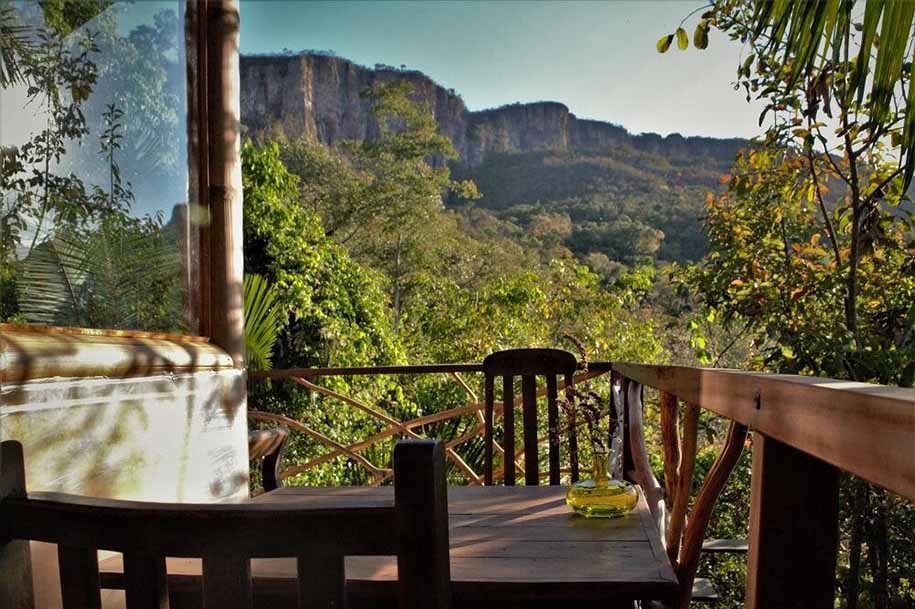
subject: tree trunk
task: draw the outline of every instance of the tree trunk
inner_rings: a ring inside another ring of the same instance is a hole
[[[396,333],[399,329],[399,324],[402,311],[401,294],[401,259],[402,235],[398,233],[395,255],[395,271],[393,274],[393,328]]]

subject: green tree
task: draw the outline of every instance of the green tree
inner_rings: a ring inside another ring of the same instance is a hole
[[[907,194],[915,161],[912,63],[905,60],[915,41],[912,28],[915,4],[903,1],[867,2],[861,11],[853,0],[780,3],[722,0],[701,16],[695,39],[699,48],[706,46],[708,27],[715,26],[748,45],[738,68],[739,87],[766,104],[759,123],[766,126],[763,142],[740,157],[733,176],[726,177],[727,194],[708,197],[710,253],[692,279],[708,305],[721,312],[724,320],[749,327],[769,369],[910,386],[915,375],[913,284],[915,265],[911,201]],[[842,596],[845,607],[857,608],[862,590],[875,608],[914,601],[907,582],[912,580],[910,552],[890,535],[912,519],[913,510],[882,491],[855,480],[843,485],[843,517]]]
[[[449,193],[462,198],[473,198],[478,196],[473,182],[453,182],[446,161],[455,158],[457,154],[449,138],[437,132],[437,124],[429,109],[412,98],[413,88],[408,81],[395,81],[391,83],[376,83],[364,93],[379,127],[379,138],[350,143],[345,147],[356,169],[371,177],[364,198],[368,205],[354,219],[358,221],[344,241],[359,235],[351,247],[356,256],[383,272],[388,279],[395,327],[399,325],[406,301],[415,287],[416,273],[423,268],[429,268],[440,253],[436,232],[440,227],[436,222],[443,210],[443,196]]]
[[[404,362],[403,348],[390,326],[385,310],[385,297],[377,274],[353,261],[344,248],[325,235],[318,214],[300,205],[298,178],[283,166],[278,143],[268,143],[260,147],[246,141],[242,150],[244,196],[244,250],[246,271],[262,275],[276,291],[278,308],[287,321],[275,345],[271,364],[278,368],[304,367],[392,365]],[[381,430],[382,424],[367,414],[330,400],[323,400],[290,382],[252,382],[248,398],[253,407],[292,417],[338,441],[347,443]],[[327,379],[327,387],[370,403],[385,402],[397,417],[415,414],[415,405],[404,399],[399,384],[388,378],[366,377]],[[365,483],[365,474],[344,459],[300,479],[313,483]],[[287,452],[289,463],[303,463],[324,450],[296,433]],[[375,462],[386,463],[392,446],[385,443],[367,452]]]
[[[287,170],[280,159],[279,145],[271,143],[259,148],[249,142],[243,146],[242,154],[245,197],[245,266],[250,272],[262,274],[279,292],[279,300],[292,320],[274,363],[299,367],[309,365],[357,365],[394,363],[403,357],[395,337],[390,333],[384,311],[384,295],[379,291],[377,275],[354,262],[344,249],[326,236],[317,214],[303,208],[298,201],[298,178]]]

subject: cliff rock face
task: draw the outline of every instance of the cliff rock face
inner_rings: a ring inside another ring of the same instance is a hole
[[[280,130],[289,138],[303,137],[326,144],[349,139],[370,139],[378,135],[378,127],[360,93],[374,83],[405,79],[412,83],[417,93],[428,105],[439,124],[439,132],[450,137],[465,164],[477,165],[491,152],[520,152],[542,149],[567,150],[598,150],[627,145],[663,156],[708,156],[730,161],[738,149],[746,144],[746,140],[685,137],[675,134],[665,137],[655,134],[632,135],[622,127],[606,122],[576,118],[565,105],[555,102],[516,104],[478,112],[470,112],[454,91],[444,89],[422,73],[383,66],[372,69],[357,65],[345,59],[321,54],[305,54],[270,56],[247,56],[241,58],[241,103],[242,121],[249,132],[269,132]]]

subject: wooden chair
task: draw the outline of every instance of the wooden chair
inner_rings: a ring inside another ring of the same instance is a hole
[[[263,430],[256,430],[249,432],[248,440],[249,448],[249,460],[260,464],[262,484],[265,492],[269,492],[282,486],[280,475],[280,465],[286,446],[289,431],[284,426]]]
[[[572,386],[577,361],[574,355],[566,351],[555,349],[518,349],[491,353],[483,361],[485,380],[485,411],[484,484],[493,485],[495,378],[502,377],[503,399],[503,441],[504,485],[514,485],[516,481],[515,470],[514,377],[521,376],[525,484],[538,485],[540,480],[538,446],[537,375],[546,377],[549,485],[560,484],[560,435],[557,399],[557,378],[562,376],[568,386]],[[569,459],[572,480],[577,481],[579,474],[577,436],[574,424],[568,428]]]
[[[399,606],[412,609],[448,609],[451,604],[447,504],[443,446],[438,441],[399,441],[394,452],[395,506],[361,505],[350,500],[343,506],[317,508],[297,506],[296,502],[232,504],[166,504],[108,500],[53,493],[26,493],[21,444],[3,441],[0,465],[0,567],[20,565],[16,573],[26,573],[21,561],[28,556],[24,539],[58,543],[63,609],[99,609],[100,601],[97,549],[124,552],[127,609],[166,609],[169,601],[164,557],[202,557],[203,607],[214,609],[250,609],[252,605],[250,558],[298,557],[298,606],[306,609],[344,608],[344,557],[350,555],[398,555]],[[14,578],[5,569],[0,580],[0,608],[15,609],[30,607],[31,583],[26,577]]]

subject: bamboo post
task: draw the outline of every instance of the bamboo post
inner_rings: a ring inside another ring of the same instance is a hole
[[[243,246],[240,114],[239,32],[240,21],[238,0],[206,0],[206,99],[206,124],[209,165],[208,171],[210,223],[207,232],[209,259],[209,292],[205,305],[209,310],[209,337],[232,357],[236,367],[243,368],[245,349],[243,299]]]

